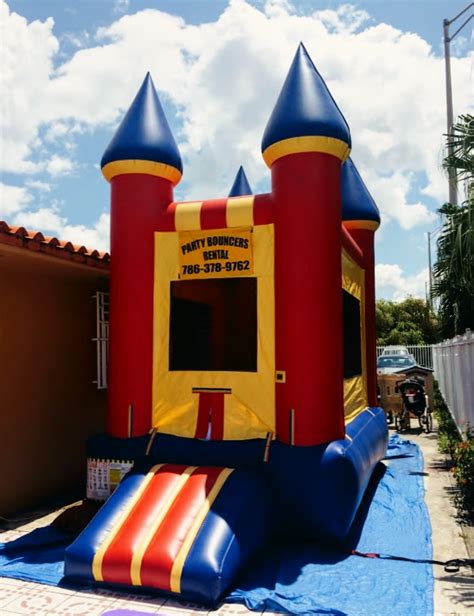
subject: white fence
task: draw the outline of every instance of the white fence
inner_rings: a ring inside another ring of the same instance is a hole
[[[433,355],[432,351],[433,345],[429,344],[425,344],[421,345],[407,345],[406,347],[411,355],[412,354],[418,364],[425,367],[433,368]],[[377,346],[377,357],[382,354],[382,353],[386,348],[388,354],[390,347],[382,346]]]
[[[434,373],[445,401],[459,429],[464,430],[468,424],[474,428],[474,337],[471,330],[467,330],[466,334],[433,346]]]

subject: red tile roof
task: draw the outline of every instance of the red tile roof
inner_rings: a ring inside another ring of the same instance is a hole
[[[5,221],[0,221],[0,245],[2,244],[22,248],[60,258],[72,262],[108,270],[109,268],[110,257],[109,253],[90,250],[83,246],[74,245],[70,242],[61,241],[54,237],[45,236],[41,232],[29,231],[22,227],[17,227],[9,226]]]

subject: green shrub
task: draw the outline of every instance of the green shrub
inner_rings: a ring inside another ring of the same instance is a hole
[[[459,489],[459,493],[454,496],[455,504],[458,510],[464,519],[474,523],[474,432],[469,428],[463,433],[463,439],[456,445],[454,453],[454,461],[453,474]]]
[[[438,448],[441,453],[450,455],[451,459],[454,460],[454,454],[456,446],[460,441],[461,437],[449,410],[446,405],[435,380],[434,389],[434,403],[435,409],[434,413],[438,424]]]
[[[434,413],[438,424],[438,448],[440,452],[450,456],[453,465],[452,470],[458,489],[453,498],[454,503],[461,518],[470,523],[474,522],[474,430],[468,426],[460,433],[443,398],[435,380],[434,387],[434,403],[435,409]]]

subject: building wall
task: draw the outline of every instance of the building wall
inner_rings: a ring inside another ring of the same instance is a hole
[[[98,390],[93,382],[96,377],[95,331],[95,301],[92,297],[97,290],[106,290],[107,282],[104,273],[91,268],[62,263],[60,259],[2,251],[0,261],[0,510],[1,516],[8,516],[24,509],[45,504],[49,500],[81,485],[85,478],[85,441],[88,436],[105,430],[106,392]]]

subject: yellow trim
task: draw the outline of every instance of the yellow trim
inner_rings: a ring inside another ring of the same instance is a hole
[[[223,486],[225,482],[234,470],[227,468],[222,470],[195,518],[193,523],[174,561],[171,572],[170,581],[170,586],[171,592],[181,593],[181,580],[182,572],[186,559],[200,529],[215,500]]]
[[[263,154],[264,161],[270,168],[276,160],[284,156],[291,154],[307,152],[318,152],[332,155],[344,161],[349,157],[350,151],[350,147],[343,141],[337,138],[322,136],[302,136],[282,140],[277,142],[266,148]]]
[[[275,432],[275,321],[274,298],[274,225],[258,225],[253,228],[252,236],[254,263],[254,274],[257,279],[257,372],[193,371],[169,371],[170,281],[179,280],[179,234],[172,232],[155,232],[154,332],[153,337],[153,396],[152,425],[161,432],[194,439],[196,429],[199,396],[192,393],[195,388],[231,389],[231,393],[225,396],[224,439],[265,438],[269,431]]]
[[[380,223],[376,221],[352,220],[343,221],[343,224],[346,229],[359,229],[375,231],[380,227]]]
[[[348,252],[343,249],[342,252],[342,288],[355,297],[361,302],[363,297],[364,273],[364,270],[350,257]]]
[[[100,582],[104,581],[102,574],[102,564],[104,556],[107,550],[131,512],[142,496],[146,489],[158,470],[164,465],[159,463],[151,468],[134,494],[130,499],[124,508],[113,523],[112,529],[108,535],[104,540],[95,554],[92,563],[92,573],[95,581]]]
[[[365,282],[365,270],[352,260],[352,259],[344,249],[342,251],[342,288],[360,301],[360,328],[362,364],[362,374],[358,376],[348,379],[344,379],[344,412],[346,424],[353,419],[368,406],[367,386],[366,369],[367,371],[366,353],[365,310],[365,294],[364,290]]]
[[[185,469],[171,492],[166,503],[153,521],[144,538],[135,547],[130,567],[130,573],[132,585],[137,586],[141,586],[141,568],[143,557],[148,547],[154,536],[174,502],[176,498],[191,475],[197,467],[192,466]]]
[[[240,400],[238,396],[234,395],[226,395],[224,399],[224,432],[223,436],[224,440],[240,440],[260,438],[266,437],[266,433],[273,430],[261,419],[260,408],[253,410]]]
[[[349,379],[344,379],[344,384],[343,388],[344,394],[344,404],[345,422],[346,424],[353,420],[360,412],[367,408],[368,404],[365,386],[365,379],[363,375],[359,375]]]
[[[201,230],[201,213],[202,201],[198,202],[180,203],[176,203],[175,216],[175,227],[177,231],[182,231]]]
[[[243,197],[229,198],[226,207],[226,221],[227,227],[248,227],[254,225],[254,196],[247,196]]]
[[[164,178],[170,181],[175,185],[180,181],[182,174],[178,169],[170,165],[162,163],[144,160],[139,160],[132,159],[128,160],[113,161],[107,164],[102,168],[102,173],[106,180],[109,181],[118,175],[131,174],[146,174]]]

